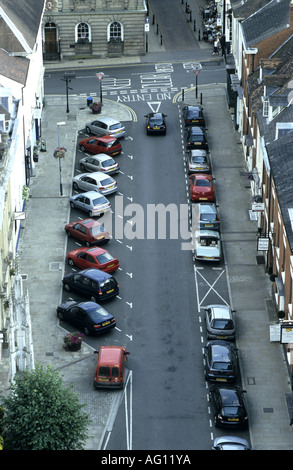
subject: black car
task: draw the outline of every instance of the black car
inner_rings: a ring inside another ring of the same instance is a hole
[[[222,382],[233,383],[236,381],[238,373],[238,351],[234,344],[230,343],[229,341],[219,340],[210,340],[205,347],[205,378],[210,381],[217,382]]]
[[[146,122],[146,129],[147,135],[152,134],[161,134],[165,135],[166,133],[166,123],[165,118],[167,117],[165,114],[161,113],[150,113],[146,115],[145,114]]]
[[[191,126],[187,127],[186,134],[186,141],[187,139],[186,147],[188,150],[191,149],[203,149],[207,151],[208,151],[209,148],[207,138],[205,131],[205,129],[201,127]]]
[[[185,126],[198,126],[205,127],[205,120],[204,115],[203,108],[200,104],[195,106],[184,106],[182,110],[182,113],[183,117]]]
[[[62,281],[65,290],[75,292],[86,298],[90,298],[91,301],[95,302],[107,300],[112,298],[119,294],[119,285],[115,278],[111,275],[98,269],[90,268],[76,273],[72,273],[65,275]]]
[[[81,302],[69,301],[63,303],[57,307],[57,316],[61,321],[65,321],[73,325],[83,332],[87,335],[94,334],[101,334],[106,332],[115,327],[116,323],[114,316],[109,313],[108,311],[98,304],[90,301],[86,302]]]
[[[238,387],[232,388],[220,388],[214,385],[210,389],[209,395],[212,408],[214,412],[214,423],[216,427],[220,426],[239,427],[246,427],[248,424],[248,417],[243,397],[244,391]]]

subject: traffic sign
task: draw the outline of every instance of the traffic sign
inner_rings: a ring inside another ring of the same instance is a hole
[[[198,76],[202,68],[202,65],[199,63],[195,63],[197,64],[194,64],[193,72],[194,72],[196,76]]]
[[[96,73],[96,77],[97,76],[99,80],[102,80],[105,74],[102,72],[98,72],[100,73]]]

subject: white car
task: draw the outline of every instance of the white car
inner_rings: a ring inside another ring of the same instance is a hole
[[[90,191],[97,191],[104,195],[108,195],[117,191],[118,187],[116,180],[110,176],[101,172],[94,172],[92,173],[85,173],[77,175],[73,178],[73,189],[77,190]]]
[[[222,257],[221,242],[220,233],[216,231],[208,230],[195,230],[193,234],[193,250],[195,259],[199,261],[215,261],[219,262]]]
[[[106,135],[117,138],[123,138],[126,134],[126,130],[124,126],[116,119],[109,117],[101,117],[90,122],[86,123],[85,128],[88,134],[102,135]]]
[[[80,161],[80,166],[81,170],[85,171],[89,171],[93,172],[100,171],[107,174],[111,174],[118,173],[120,169],[119,163],[114,160],[111,156],[102,153],[97,155],[83,157]]]

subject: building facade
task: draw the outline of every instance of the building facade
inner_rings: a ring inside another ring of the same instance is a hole
[[[145,26],[147,10],[145,0],[51,0],[46,2],[43,24],[43,40],[44,60],[71,60],[89,58],[99,58],[140,55],[145,54]]]

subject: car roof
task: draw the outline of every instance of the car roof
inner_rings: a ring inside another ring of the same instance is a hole
[[[207,156],[207,151],[203,149],[191,149],[190,152],[191,156]]]
[[[190,126],[189,128],[189,132],[192,134],[204,134],[204,131],[202,127],[198,126]]]
[[[213,316],[216,318],[225,318],[229,317],[229,319],[232,315],[231,309],[229,306],[221,305],[209,305],[205,307],[207,309],[205,310],[211,309],[212,311]]]
[[[105,272],[95,268],[88,268],[90,269],[86,269],[79,272],[79,274],[85,275],[91,279],[95,280],[99,280],[109,279],[113,277],[113,276]]]
[[[100,361],[101,361],[110,365],[117,365],[119,364],[119,360],[125,349],[124,347],[116,346],[100,346],[99,349],[99,355]]]
[[[201,229],[197,232],[199,232],[198,236],[203,238],[206,237],[211,237],[220,239],[220,235],[218,231],[210,230],[203,230]]]
[[[224,360],[230,358],[230,350],[231,352],[233,346],[229,343],[224,341],[214,340],[216,341],[209,341],[207,344],[207,348],[208,346],[211,350],[213,357],[213,359]]]
[[[97,121],[103,122],[109,125],[116,123],[122,124],[120,122],[120,121],[114,118],[110,117],[102,117],[96,120],[99,120]]]
[[[201,213],[212,213],[210,212],[216,213],[217,211],[216,205],[213,203],[199,203],[199,208]]]
[[[112,137],[108,135],[104,135],[104,136],[97,137],[93,137],[96,138],[98,140],[106,142],[118,140],[114,137]]]
[[[76,195],[74,196],[85,196],[90,198],[90,199],[99,197],[100,198],[105,197],[100,192],[96,191],[92,190],[94,191],[88,191],[83,193],[79,193]]]
[[[78,223],[85,226],[90,227],[97,225],[102,225],[97,221],[93,219],[89,218],[87,219],[79,220],[72,222],[71,223],[71,224],[75,224]]]
[[[203,110],[204,108],[200,105],[189,105],[185,107],[188,109],[199,109]]]

